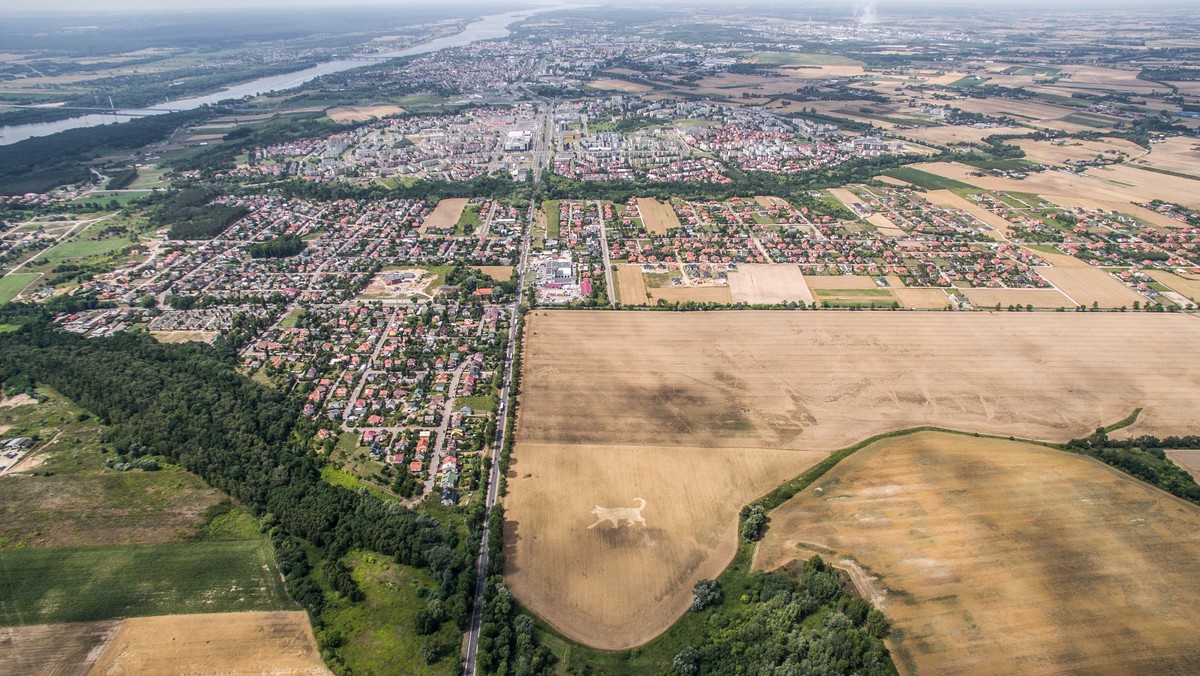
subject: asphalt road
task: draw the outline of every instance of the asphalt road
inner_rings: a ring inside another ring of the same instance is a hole
[[[485,512],[480,549],[477,560],[477,577],[472,616],[467,634],[466,651],[464,658],[464,673],[470,676],[476,675],[478,647],[482,622],[483,598],[485,587],[485,573],[488,563],[489,540],[491,536],[488,522],[497,500],[500,475],[498,461],[507,429],[507,402],[512,382],[516,337],[516,330],[521,294],[524,288],[532,225],[537,206],[535,198],[530,201],[529,217],[522,240],[521,257],[518,270],[517,300],[510,305],[510,329],[508,345],[505,352],[505,373],[497,411],[498,423],[490,454],[491,467],[485,504]],[[503,538],[503,533],[496,533],[496,537]]]

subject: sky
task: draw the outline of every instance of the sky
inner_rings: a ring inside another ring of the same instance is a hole
[[[331,9],[356,6],[431,8],[431,0],[34,0],[0,0],[0,12],[29,13],[163,12],[168,11],[192,12],[219,9],[244,9],[250,7],[268,9],[283,9],[298,7]],[[994,0],[877,0],[874,4],[884,11],[889,4],[934,8],[941,6],[968,6],[974,4],[981,7],[1022,6],[1053,8],[1141,9],[1153,6],[1195,7],[1197,0],[1005,0],[998,3]],[[494,4],[500,12],[519,5],[598,4],[624,4],[642,7],[685,5],[733,4],[744,7],[756,4],[755,0],[649,0],[642,2],[627,0],[513,0],[498,2],[483,0],[436,0],[436,6],[458,6],[487,7]],[[778,6],[811,4],[855,6],[864,6],[871,0],[765,0],[763,4]]]

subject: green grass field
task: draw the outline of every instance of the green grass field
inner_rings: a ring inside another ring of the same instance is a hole
[[[985,159],[983,160],[970,160],[964,161],[964,163],[981,169],[992,170],[1019,171],[1028,171],[1038,166],[1036,163],[1021,159]]]
[[[463,211],[458,221],[455,226],[455,235],[469,236],[479,231],[483,224],[480,218],[480,205],[468,205]]]
[[[119,236],[96,240],[74,238],[55,247],[41,256],[48,260],[52,263],[65,260],[87,258],[111,253],[132,245],[127,236]]]
[[[1115,123],[1109,119],[1089,115],[1082,113],[1075,113],[1062,118],[1062,121],[1081,125],[1093,128],[1111,128]]]
[[[9,302],[26,287],[38,278],[37,273],[15,273],[0,278],[0,304]]]
[[[35,549],[0,552],[0,623],[7,625],[76,622],[153,615],[296,609],[296,605],[288,599],[278,572],[270,544],[265,541],[229,541],[81,548]]]
[[[885,170],[882,174],[905,181],[926,189],[952,189],[957,188],[976,189],[967,183],[943,177],[911,167],[902,167]]]
[[[560,235],[560,220],[559,201],[555,200],[548,200],[543,203],[542,208],[547,220],[546,237],[552,239],[557,239]]]
[[[353,552],[345,559],[366,597],[365,602],[351,607],[343,601],[335,601],[322,615],[321,620],[343,640],[336,652],[353,673],[374,674],[392,673],[415,674],[455,674],[455,660],[462,638],[453,621],[447,622],[435,633],[426,637],[416,635],[412,630],[416,613],[425,608],[436,586],[432,575],[427,571],[397,564],[389,557],[373,554]],[[422,644],[436,646],[441,657],[440,661],[428,666],[418,654]]]
[[[969,75],[953,82],[948,86],[953,87],[976,87],[986,82],[991,78]]]
[[[891,295],[889,289],[879,288],[858,288],[836,289],[826,289],[818,288],[813,291],[818,297],[827,298],[888,298],[890,301]]]

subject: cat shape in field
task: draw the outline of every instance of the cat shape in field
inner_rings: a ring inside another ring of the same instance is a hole
[[[640,522],[644,527],[647,523],[641,514],[647,503],[643,498],[634,498],[634,501],[640,503],[638,507],[602,507],[597,505],[590,511],[598,519],[587,528],[591,529],[605,522],[611,522],[614,528],[619,528],[621,520],[627,520],[629,528]]]

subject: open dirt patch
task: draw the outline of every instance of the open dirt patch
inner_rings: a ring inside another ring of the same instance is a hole
[[[168,344],[174,343],[195,342],[211,343],[219,334],[219,331],[150,331],[150,335],[160,342]]]
[[[257,612],[146,617],[126,619],[90,674],[94,675],[190,673],[225,674],[302,674],[325,675],[330,673],[321,659],[307,615],[304,611],[286,612]]]
[[[600,79],[589,82],[586,86],[595,89],[636,93],[649,91],[654,88],[648,85],[613,78],[608,78],[604,79]]]
[[[104,648],[117,632],[120,621],[97,622],[0,627],[0,664],[4,673],[17,674],[84,674],[93,666]]]
[[[27,394],[21,393],[10,397],[5,397],[0,403],[0,407],[7,408],[13,408],[26,405],[36,405],[38,404],[37,400]]]
[[[519,601],[575,640],[611,649],[638,645],[665,630],[687,607],[693,582],[729,562],[735,516],[742,505],[828,452],[877,433],[925,424],[1058,441],[1082,436],[1143,406],[1140,420],[1124,434],[1180,434],[1200,427],[1200,321],[1190,316],[1105,313],[915,313],[767,312],[709,313],[532,311],[528,316],[521,407],[506,507],[511,538],[506,574]],[[635,507],[638,496],[646,500],[645,525],[591,528],[593,507]]]
[[[405,113],[405,109],[395,105],[379,104],[375,105],[352,106],[333,108],[326,111],[326,116],[336,122],[356,122]]]
[[[761,264],[741,264],[736,271],[728,273],[729,291],[733,302],[743,302],[753,304],[772,304],[796,301],[812,304],[813,299],[799,267],[795,265]]]
[[[427,288],[434,280],[436,275],[424,269],[414,268],[404,269],[385,270],[373,276],[361,295],[362,298],[377,299],[390,299],[407,298],[419,295],[424,295]]]
[[[756,552],[756,566],[774,569],[814,545],[856,562],[878,579],[864,581],[884,597],[884,610],[896,630],[888,643],[903,673],[1188,673],[1200,659],[1194,628],[1200,620],[1200,583],[1193,573],[1200,564],[1200,509],[1090,459],[1030,444],[929,432],[881,441],[856,453],[800,495],[773,512],[768,534]]]

